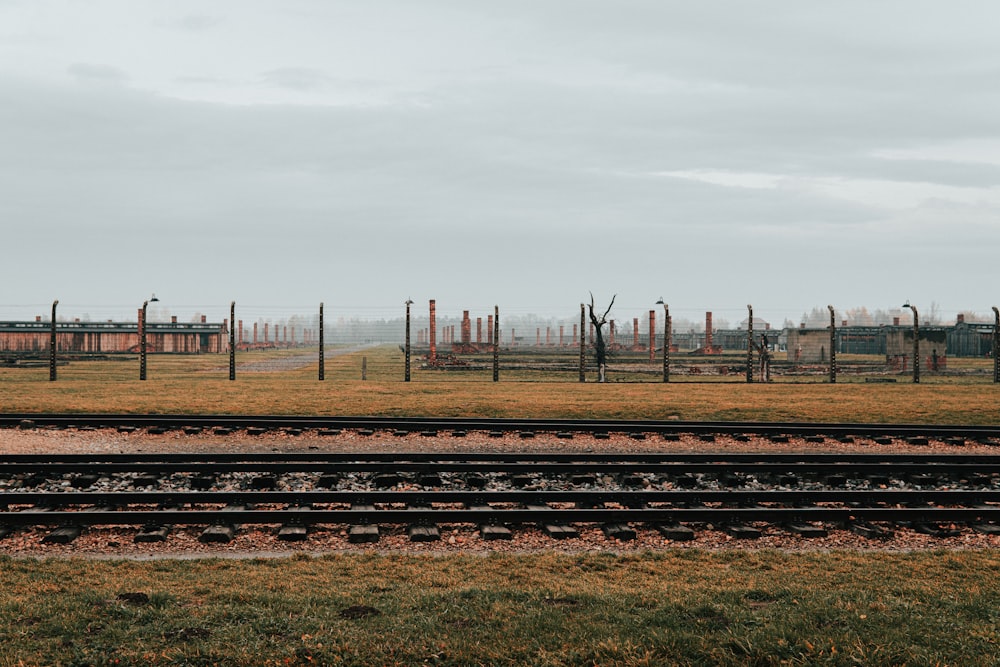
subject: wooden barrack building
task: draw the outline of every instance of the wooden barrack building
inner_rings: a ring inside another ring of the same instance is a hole
[[[137,353],[140,346],[140,322],[83,322],[77,320],[70,322],[56,322],[56,351],[87,354]],[[146,322],[146,337],[147,353],[220,353],[228,350],[228,323],[209,323],[203,315],[200,322],[180,323],[173,316],[170,322]],[[52,324],[38,318],[34,321],[0,322],[0,353],[39,354],[48,352],[51,338]]]

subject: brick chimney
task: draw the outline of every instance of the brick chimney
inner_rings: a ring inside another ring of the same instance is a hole
[[[463,317],[461,327],[461,342],[463,345],[467,345],[471,344],[471,321],[469,311],[465,310],[463,313]]]

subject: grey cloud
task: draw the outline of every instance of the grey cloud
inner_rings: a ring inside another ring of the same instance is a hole
[[[174,81],[179,83],[200,85],[213,86],[218,86],[231,85],[232,82],[222,78],[206,76],[179,76],[174,78]]]
[[[67,68],[67,72],[79,80],[95,82],[106,84],[121,84],[126,82],[129,78],[127,74],[122,70],[112,66],[99,64],[80,63],[76,63],[71,65]]]
[[[208,31],[217,27],[224,23],[224,19],[218,17],[200,14],[190,14],[179,18],[167,20],[159,20],[154,23],[158,26],[179,31],[199,33]]]
[[[673,171],[761,172],[810,179],[893,181],[974,188],[997,185],[1000,165],[878,158],[880,151],[1000,136],[997,51],[988,21],[939,5],[847,2],[847,7],[780,3],[575,2],[570,5],[512,1],[485,5],[445,4],[423,11],[447,39],[453,11],[469,12],[460,39],[479,48],[477,29],[492,39],[466,63],[437,61],[399,75],[391,35],[371,48],[387,50],[380,67],[348,71],[274,41],[274,60],[255,61],[246,71],[191,65],[175,80],[195,86],[253,86],[278,100],[323,99],[342,88],[374,90],[380,100],[367,106],[235,105],[184,102],[119,86],[50,87],[0,77],[0,218],[21,221],[14,233],[28,247],[32,229],[59,229],[57,259],[70,267],[86,247],[95,288],[115,289],[123,272],[159,282],[187,280],[177,262],[212,268],[224,256],[226,265],[197,286],[228,302],[237,287],[262,298],[283,299],[290,280],[303,299],[326,290],[388,301],[424,291],[450,303],[523,298],[573,306],[589,289],[632,290],[669,298],[729,299],[738,304],[770,298],[879,306],[872,295],[950,300],[946,289],[988,293],[991,249],[1000,246],[995,207],[930,200],[892,211],[782,185],[772,189],[735,188],[656,174]],[[123,82],[124,72],[81,66],[76,78]],[[751,284],[739,278],[749,265],[773,269],[770,279]],[[579,270],[596,262],[602,267],[599,283],[581,286]],[[380,18],[357,9],[372,27]],[[917,272],[886,270],[919,265]]]
[[[299,67],[286,67],[271,70],[261,73],[260,78],[265,84],[282,88],[299,91],[308,91],[326,87],[332,79],[318,69]]]

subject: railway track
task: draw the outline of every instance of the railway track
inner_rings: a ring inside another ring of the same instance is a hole
[[[441,524],[474,524],[483,539],[508,539],[520,526],[538,526],[555,539],[574,536],[580,524],[599,524],[607,535],[625,540],[648,528],[676,540],[692,539],[698,530],[724,529],[739,537],[758,537],[761,522],[806,537],[823,535],[830,527],[845,527],[869,537],[886,539],[897,525],[944,536],[963,530],[1000,534],[1000,454],[929,453],[915,446],[912,454],[824,453],[472,453],[376,453],[29,455],[0,455],[0,536],[29,527],[51,527],[50,541],[70,541],[91,526],[140,526],[136,541],[167,540],[173,526],[205,526],[202,541],[228,541],[243,524],[274,525],[284,539],[307,539],[311,528],[322,525],[345,526],[352,542],[378,541],[381,526],[406,525],[412,540],[437,540]],[[500,429],[524,433],[528,423],[491,420],[327,420],[279,418],[124,418],[120,421],[106,416],[65,418],[85,427],[206,429],[261,428],[267,430],[359,428],[382,434]],[[890,427],[841,426],[831,435],[817,424],[802,429],[824,437],[886,437],[936,439],[974,439],[995,444],[996,433],[989,429]],[[542,431],[571,434],[583,431],[638,433],[667,437],[691,431],[691,425],[675,423],[557,422],[532,421]],[[730,424],[731,433],[764,432],[788,437],[789,425]],[[3,425],[70,426],[50,416],[49,423],[16,415]]]
[[[338,430],[416,432],[436,435],[443,431],[453,435],[474,431],[497,433],[549,433],[599,435],[613,433],[668,436],[686,433],[698,435],[743,435],[840,438],[867,437],[960,439],[1000,445],[1000,426],[967,425],[883,424],[847,424],[800,422],[694,422],[674,420],[599,420],[387,417],[337,417],[204,415],[65,414],[0,414],[0,427],[101,428],[163,430],[222,431],[227,434],[237,430],[302,432],[307,430],[330,433]]]

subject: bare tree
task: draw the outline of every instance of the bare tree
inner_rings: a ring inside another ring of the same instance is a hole
[[[598,371],[598,382],[602,383],[606,381],[607,348],[603,336],[603,327],[607,322],[606,318],[612,307],[617,295],[613,296],[611,302],[608,307],[598,319],[594,309],[594,298],[592,292],[590,294],[591,298],[589,308],[589,318],[595,329],[595,354]]]

